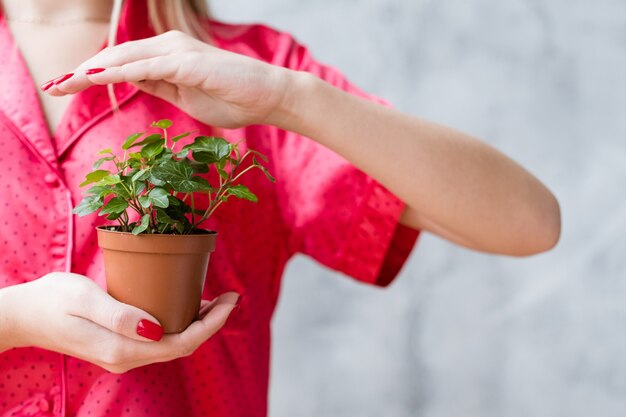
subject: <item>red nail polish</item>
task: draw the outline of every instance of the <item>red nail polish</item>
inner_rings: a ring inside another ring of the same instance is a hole
[[[233,308],[233,312],[237,312],[237,311],[241,310],[241,306],[243,298],[243,295],[240,295],[235,303]]]
[[[106,70],[104,69],[106,68],[93,68],[85,71],[86,76],[87,75],[90,75],[100,73]]]
[[[159,325],[148,320],[143,319],[139,322],[136,330],[137,334],[144,337],[154,341],[158,341],[162,339],[163,333],[163,328]]]
[[[72,73],[68,73],[57,78],[52,81],[54,85],[57,85],[65,81],[70,78],[75,74]]]
[[[40,87],[42,91],[45,91],[52,87],[54,84],[53,80],[51,80],[41,85]]]

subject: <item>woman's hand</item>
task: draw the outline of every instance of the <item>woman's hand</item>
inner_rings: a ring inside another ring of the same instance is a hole
[[[137,308],[117,301],[111,297],[96,284],[82,275],[55,272],[31,282],[1,289],[0,295],[0,351],[16,347],[35,346],[62,353],[88,361],[114,373],[122,373],[137,367],[157,362],[163,362],[189,355],[223,326],[238,300],[237,293],[226,293],[211,302],[204,301],[200,310],[201,320],[192,323],[183,333],[163,336],[157,321],[153,316]],[[154,341],[139,334],[143,334],[159,341]]]
[[[241,55],[216,48],[178,31],[171,31],[155,37],[125,43],[105,49],[79,66],[70,77],[62,76],[43,85],[42,89],[55,96],[75,93],[96,84],[130,82],[142,90],[168,101],[203,123],[226,128],[235,128],[252,124],[277,124],[276,118],[289,88],[290,71]]]

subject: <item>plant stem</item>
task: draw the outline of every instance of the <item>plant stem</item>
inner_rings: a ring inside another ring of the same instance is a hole
[[[251,165],[245,169],[236,176],[230,180],[224,185],[227,186],[228,186],[238,180],[241,176],[247,172],[252,169],[257,168],[257,166],[255,165]]]
[[[127,229],[127,219],[127,214],[125,210],[124,213],[123,211],[118,219],[118,223],[119,223],[122,230],[124,233]]]
[[[129,200],[129,206],[134,210],[141,216],[145,215],[146,214],[141,206],[138,202],[139,201],[132,199],[134,200]]]
[[[191,216],[191,222],[193,224],[195,228],[195,207],[194,194],[192,191],[191,196],[191,209],[192,207]]]
[[[163,128],[165,129],[161,129],[163,130],[164,146],[166,148],[168,148],[167,143],[168,139],[167,134],[167,129]]]
[[[208,219],[223,202],[224,201],[219,200],[210,210],[211,211],[207,210],[208,214],[206,212],[198,223],[199,224]]]

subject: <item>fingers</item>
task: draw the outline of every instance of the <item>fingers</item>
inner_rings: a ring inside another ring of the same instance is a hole
[[[56,96],[75,93],[95,84],[106,84],[126,81],[133,82],[143,79],[166,79],[164,71],[158,72],[160,78],[141,77],[142,70],[137,72],[137,68],[127,68],[128,64],[141,63],[140,66],[154,66],[151,70],[162,68],[165,64],[168,72],[176,71],[176,66],[178,59],[173,59],[169,56],[174,53],[188,52],[197,48],[198,41],[178,31],[171,31],[157,36],[140,40],[127,42],[110,48],[106,48],[77,67],[69,77],[61,76],[55,79],[56,83],[44,83],[41,88],[51,95]],[[104,73],[94,74],[85,74],[88,69],[105,69]],[[162,58],[153,62],[153,58]]]
[[[224,294],[212,301],[204,301],[202,305],[205,315],[202,319],[193,323],[182,333],[178,334],[166,335],[157,343],[150,343],[128,338],[124,335],[93,324],[89,325],[90,321],[84,319],[80,319],[83,323],[74,323],[74,328],[80,325],[85,329],[79,333],[83,336],[90,335],[88,344],[85,340],[75,340],[70,345],[72,349],[56,349],[59,351],[91,361],[108,370],[115,373],[122,373],[134,368],[157,362],[164,362],[191,355],[199,346],[221,329],[236,305],[239,296],[235,292]],[[82,351],[76,352],[74,347],[84,345]],[[95,342],[97,346],[90,346]],[[96,353],[90,351],[97,349]]]
[[[169,335],[165,335],[160,343],[150,344],[144,347],[146,356],[150,358],[148,363],[168,361],[174,359],[191,355],[199,346],[216,333],[223,327],[232,311],[236,307],[239,297],[238,293],[230,292],[220,296],[215,300],[207,304],[208,310],[202,319],[194,322],[183,332],[179,334]]]
[[[167,55],[179,49],[179,45],[174,45],[170,42],[163,42],[163,35],[133,41],[126,42],[112,47],[108,47],[102,50],[92,57],[80,64],[76,69],[77,72],[83,72],[91,68],[103,68],[122,65],[126,63],[162,55]]]
[[[46,91],[50,94],[56,96],[75,93],[94,85],[101,85],[125,82],[134,83],[143,89],[153,94],[169,100],[175,99],[177,89],[173,84],[190,87],[200,85],[203,80],[203,75],[206,71],[194,71],[193,68],[198,65],[196,60],[200,58],[196,55],[185,55],[175,57],[169,56],[162,56],[136,61],[115,67],[99,68],[99,72],[91,74],[77,73],[63,82],[53,86]],[[142,88],[141,83],[154,81]],[[161,81],[166,82],[161,85]]]
[[[98,286],[94,284],[92,289],[87,291],[81,304],[82,311],[74,311],[73,314],[91,321],[114,333],[122,335],[135,340],[144,341],[160,341],[163,335],[163,330],[156,318],[144,311],[136,307],[119,302],[106,293]]]
[[[21,290],[19,298],[23,301],[30,292],[33,306],[42,306],[26,312],[20,326],[25,333],[38,336],[27,340],[25,346],[38,346],[87,360],[112,372],[121,373],[142,365],[167,361],[191,354],[203,343],[221,329],[237,303],[239,296],[235,292],[226,293],[211,301],[203,301],[201,305],[201,319],[193,323],[182,333],[162,336],[162,330],[154,317],[138,308],[118,302],[101,289],[96,283],[81,275],[66,273],[53,273],[34,281],[14,287]]]
[[[70,77],[57,84],[50,87],[46,90],[50,95],[57,96],[72,94],[97,84],[104,85],[125,82],[135,82],[142,81],[147,79],[151,80],[170,79],[175,75],[177,69],[177,65],[173,60],[168,57],[162,56],[163,57],[151,58],[132,62],[121,66],[105,67],[99,67],[97,73],[92,74],[88,74],[84,71],[80,72],[76,72]]]

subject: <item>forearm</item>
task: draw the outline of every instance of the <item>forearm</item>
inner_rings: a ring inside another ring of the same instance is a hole
[[[350,95],[332,87],[315,77],[297,73],[282,116],[277,121],[280,127],[309,137],[340,154],[356,166],[380,182],[408,205],[404,220],[410,226],[427,229],[469,247],[483,251],[516,255],[525,255],[548,249],[556,243],[560,230],[559,208],[555,198],[538,180],[513,161],[484,143],[455,130],[421,120]]]
[[[2,288],[0,291],[0,353],[1,353],[13,347],[12,338],[10,306],[9,292],[9,288]]]

